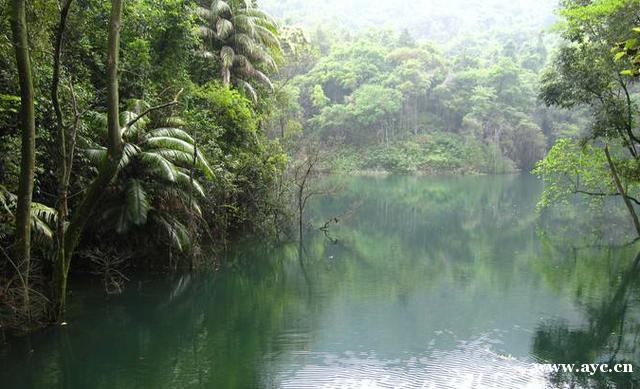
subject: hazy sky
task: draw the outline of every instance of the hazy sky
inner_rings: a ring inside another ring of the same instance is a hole
[[[321,24],[327,26],[331,24],[349,28],[383,27],[406,28],[416,36],[447,39],[461,32],[472,32],[479,29],[498,28],[504,27],[512,30],[520,28],[526,29],[537,28],[541,29],[550,25],[554,19],[553,11],[557,4],[558,0],[389,0],[262,0],[258,3],[276,17],[311,27]]]

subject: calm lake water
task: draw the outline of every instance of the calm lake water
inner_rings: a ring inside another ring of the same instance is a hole
[[[406,177],[341,179],[342,191],[333,197],[315,200],[307,213],[316,228],[332,217],[339,218],[326,232],[309,231],[301,248],[297,243],[274,247],[263,243],[246,244],[232,253],[229,268],[213,274],[175,276],[131,282],[124,294],[106,298],[97,287],[75,286],[67,326],[47,330],[0,346],[0,388],[335,388],[460,388],[637,387],[640,377],[640,285],[636,257],[638,246],[613,247],[624,243],[604,214],[585,220],[590,211],[581,205],[539,216],[534,207],[542,188],[536,178],[525,176],[428,178]],[[634,374],[547,374],[535,369],[534,363],[634,363]]]

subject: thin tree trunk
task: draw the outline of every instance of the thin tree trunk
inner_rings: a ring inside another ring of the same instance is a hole
[[[61,55],[66,24],[67,17],[73,0],[66,0],[61,10],[59,23],[55,38],[54,47],[54,61],[53,74],[51,88],[51,97],[56,119],[56,145],[58,150],[57,171],[58,188],[56,209],[57,213],[56,238],[56,260],[53,271],[54,286],[53,295],[58,297],[55,301],[59,300],[58,290],[55,286],[60,284],[60,280],[65,277],[64,273],[65,253],[65,230],[68,217],[68,190],[73,157],[69,155],[72,151],[67,148],[67,136],[63,118],[63,114],[59,100],[59,90],[61,67]]]
[[[122,14],[123,0],[112,0],[111,17],[109,31],[107,60],[108,66],[107,108],[108,130],[108,157],[101,166],[98,175],[90,185],[85,196],[71,218],[65,235],[64,246],[64,257],[58,263],[59,269],[56,279],[57,319],[62,319],[64,315],[66,300],[67,278],[72,257],[81,237],[82,232],[94,209],[100,200],[105,189],[117,174],[119,162],[122,156],[123,146],[119,118],[119,98],[117,68],[119,59],[120,33]]]
[[[637,233],[640,237],[640,222],[633,206],[633,205],[629,199],[623,186],[620,179],[615,166],[610,156],[608,144],[604,149],[612,177],[616,186],[618,191],[622,197],[633,221]]]
[[[21,168],[19,182],[16,221],[16,253],[19,268],[25,281],[23,285],[24,289],[24,308],[29,316],[30,301],[29,296],[29,280],[31,268],[31,207],[33,190],[35,163],[35,121],[34,92],[28,41],[25,6],[25,0],[13,0],[11,23],[13,34],[13,44],[15,49],[21,96],[21,110],[20,115],[22,131],[21,156]]]

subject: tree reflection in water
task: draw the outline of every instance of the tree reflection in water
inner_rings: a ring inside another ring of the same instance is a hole
[[[630,266],[620,274],[615,276],[611,288],[612,297],[603,299],[599,302],[583,304],[588,324],[578,328],[573,328],[563,321],[547,321],[540,323],[535,333],[532,353],[543,363],[573,363],[577,364],[592,363],[605,363],[609,365],[628,363],[632,364],[640,359],[638,347],[640,343],[640,312],[637,308],[637,304],[629,304],[630,300],[639,298],[638,290],[640,270],[640,253],[638,253]],[[634,373],[606,373],[598,372],[592,375],[588,373],[572,373],[562,372],[552,373],[549,378],[551,383],[559,387],[608,387],[631,388],[640,386],[640,366],[633,366]]]

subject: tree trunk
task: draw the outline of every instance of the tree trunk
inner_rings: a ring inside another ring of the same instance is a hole
[[[122,154],[123,147],[119,117],[119,98],[117,69],[119,58],[120,34],[123,0],[112,0],[112,6],[109,33],[107,60],[108,66],[107,108],[108,128],[108,157],[101,166],[98,175],[90,185],[85,196],[71,218],[64,238],[64,251],[56,266],[56,312],[58,321],[63,318],[66,304],[66,294],[68,274],[72,257],[81,237],[82,232],[94,209],[100,200],[105,189],[117,174],[119,164]]]
[[[612,177],[618,191],[622,197],[632,219],[638,236],[640,236],[640,222],[634,208],[625,191],[614,164],[610,156],[608,144],[604,149]]]
[[[13,44],[15,49],[21,96],[21,106],[20,117],[22,130],[21,153],[21,168],[18,193],[16,221],[16,255],[18,262],[18,266],[24,280],[24,309],[29,313],[29,280],[31,268],[31,207],[33,190],[35,163],[35,121],[34,92],[29,51],[25,6],[25,0],[13,0],[11,23],[13,34]]]
[[[66,273],[63,272],[65,260],[65,243],[66,225],[68,217],[68,190],[73,158],[73,150],[69,149],[67,145],[67,131],[64,124],[63,115],[59,99],[59,90],[61,67],[61,56],[64,34],[68,13],[73,0],[66,0],[60,14],[60,19],[54,42],[54,55],[53,59],[54,63],[51,90],[51,97],[56,119],[56,146],[58,150],[57,169],[57,174],[58,188],[56,208],[57,213],[56,236],[56,261],[54,264],[53,274],[54,280],[53,282],[54,288],[52,295],[56,296],[60,295],[59,289],[55,287],[63,284],[66,286]],[[60,279],[65,277],[64,281]]]

